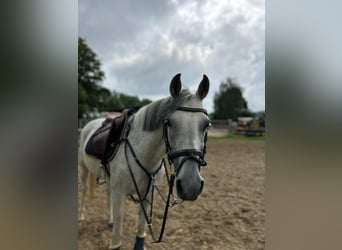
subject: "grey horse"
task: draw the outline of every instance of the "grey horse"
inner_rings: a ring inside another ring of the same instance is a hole
[[[111,249],[120,249],[122,234],[122,224],[124,212],[124,202],[128,195],[136,194],[136,189],[132,179],[133,174],[141,196],[151,192],[149,186],[150,178],[146,173],[154,173],[157,184],[164,174],[164,169],[160,168],[161,162],[167,151],[171,152],[184,152],[174,155],[172,162],[176,171],[176,187],[178,197],[183,200],[196,200],[203,189],[204,181],[200,173],[200,163],[204,156],[200,156],[205,146],[206,135],[210,122],[209,118],[205,112],[191,112],[204,110],[202,106],[202,100],[207,96],[209,89],[209,79],[204,75],[195,94],[186,89],[183,90],[179,73],[172,78],[170,85],[170,96],[152,103],[140,109],[130,120],[130,129],[126,139],[130,142],[132,149],[128,148],[125,142],[121,143],[116,155],[109,163],[110,171],[110,176],[107,187],[109,216],[109,223],[113,225],[111,241],[109,247]],[[82,189],[80,220],[84,220],[85,208],[84,200],[88,189],[88,182],[94,184],[94,181],[89,181],[99,172],[100,160],[86,154],[85,149],[87,142],[92,134],[101,126],[103,119],[97,119],[88,123],[82,130],[80,135],[79,158],[79,165],[81,169]],[[134,249],[144,249],[145,227],[146,223],[142,207],[139,208],[136,241]],[[166,129],[168,146],[165,142],[165,121],[167,121]],[[143,167],[139,166],[133,155],[132,150]],[[144,207],[149,207],[148,202],[143,201]],[[191,156],[185,155],[189,151]],[[89,185],[91,189],[95,185]]]

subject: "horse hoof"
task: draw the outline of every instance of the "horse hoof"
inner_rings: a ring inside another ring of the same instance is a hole
[[[144,250],[144,238],[136,237],[136,241],[134,246],[134,250]]]
[[[109,223],[107,224],[110,229],[113,229],[113,223]]]

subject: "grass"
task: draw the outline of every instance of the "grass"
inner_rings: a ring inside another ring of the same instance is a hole
[[[265,136],[248,136],[236,134],[231,134],[233,135],[230,135],[222,137],[208,137],[208,141],[214,141],[231,140],[239,140],[256,141],[265,141]]]

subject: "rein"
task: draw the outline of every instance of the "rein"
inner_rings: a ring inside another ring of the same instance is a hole
[[[134,198],[132,194],[130,197],[136,203],[140,203],[146,221],[154,244],[162,241],[169,208],[184,201],[175,199],[171,202],[170,200],[172,193],[174,182],[178,172],[187,160],[193,160],[197,162],[199,167],[208,165],[207,164],[204,159],[206,151],[207,133],[205,133],[204,146],[202,150],[194,149],[185,149],[173,152],[171,152],[171,148],[168,136],[168,128],[169,122],[166,118],[163,125],[163,137],[166,148],[166,152],[169,165],[172,166],[169,177],[166,165],[164,158],[162,159],[159,167],[152,173],[147,170],[141,163],[137,157],[133,148],[128,138],[129,133],[134,116],[128,125],[125,137],[122,141],[125,142],[124,151],[126,160],[138,198],[139,199]],[[156,240],[152,227],[153,199],[155,188],[157,190],[162,199],[165,203],[165,207],[162,225],[158,239]],[[140,192],[130,164],[129,164],[127,152],[128,148],[131,153],[136,163],[144,172],[149,178],[148,187],[143,197]],[[163,163],[165,168],[167,178],[169,186],[169,189],[166,202],[157,185],[155,185],[155,177],[162,167]],[[201,112],[208,115],[206,110],[201,108],[178,107],[177,110],[188,112]],[[174,167],[173,160],[179,157],[184,157],[177,169]],[[146,201],[150,204],[151,208],[149,217],[143,202]],[[151,202],[146,198],[151,188]]]

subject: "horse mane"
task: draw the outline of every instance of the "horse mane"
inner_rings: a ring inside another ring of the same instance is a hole
[[[142,124],[143,130],[148,131],[152,131],[160,127],[165,119],[166,119],[180,106],[185,102],[191,99],[193,95],[188,89],[184,89],[175,98],[171,97],[171,96],[151,103],[140,110],[137,114],[135,119],[138,124]]]

